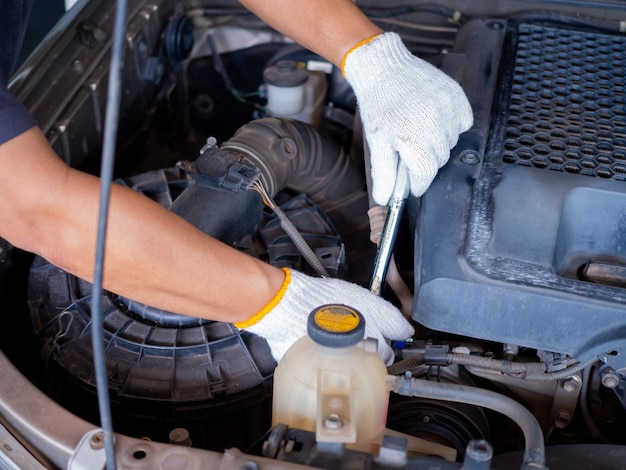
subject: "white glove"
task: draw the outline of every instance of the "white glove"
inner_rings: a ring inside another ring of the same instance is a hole
[[[408,168],[411,194],[421,196],[432,182],[438,170],[448,161],[450,150],[457,143],[459,134],[472,127],[473,119],[471,107],[460,85],[435,67],[411,54],[396,33],[386,32],[350,50],[344,59],[343,70],[345,77],[352,87],[356,95],[371,156],[371,171],[373,183],[372,197],[379,205],[387,205],[397,177],[398,156]]]
[[[246,322],[235,323],[235,325],[265,338],[270,346],[273,357],[279,362],[287,349],[298,339],[307,335],[307,320],[310,312],[319,306],[331,303],[341,303],[352,307],[359,311],[365,319],[366,327],[365,337],[377,338],[378,342],[378,351],[381,357],[387,364],[392,364],[394,357],[393,351],[384,338],[403,341],[413,335],[414,329],[396,308],[390,303],[360,286],[343,280],[331,278],[314,278],[295,271],[284,269],[286,277],[279,292],[266,308]]]

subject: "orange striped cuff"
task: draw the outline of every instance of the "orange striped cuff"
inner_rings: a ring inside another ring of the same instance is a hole
[[[249,327],[257,323],[271,311],[283,298],[289,285],[291,278],[291,272],[289,268],[281,268],[285,275],[282,285],[276,294],[265,307],[247,320],[234,323],[234,326],[240,329]]]
[[[361,41],[351,48],[344,56],[341,65],[341,69],[342,77],[345,77],[345,66],[347,58],[350,54],[351,53],[360,47],[370,42],[381,34],[382,33],[378,33],[378,34],[372,36]]]

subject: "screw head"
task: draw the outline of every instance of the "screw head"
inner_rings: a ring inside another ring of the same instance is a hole
[[[571,378],[570,378],[563,380],[562,385],[563,390],[568,393],[570,393],[574,392],[578,389],[578,385],[577,381]]]
[[[464,150],[460,155],[460,160],[464,163],[470,165],[474,165],[479,163],[480,161],[480,156],[478,152],[474,150]]]
[[[76,59],[74,61],[73,59],[71,66],[73,70],[80,73],[84,71],[84,65],[81,59]]]
[[[571,415],[564,411],[562,411],[558,413],[559,414],[555,417],[554,422],[554,423],[557,428],[562,429],[566,427],[571,421]]]
[[[99,432],[94,434],[91,438],[89,442],[89,446],[93,449],[95,450],[99,450],[103,448],[104,446],[104,436],[102,432]]]
[[[603,374],[601,379],[602,385],[606,387],[611,389],[615,388],[619,385],[620,381],[620,380],[617,374],[613,372]]]
[[[339,430],[343,428],[344,424],[342,420],[339,415],[335,413],[331,413],[325,418],[324,422],[324,426],[327,430],[331,431],[335,431]]]

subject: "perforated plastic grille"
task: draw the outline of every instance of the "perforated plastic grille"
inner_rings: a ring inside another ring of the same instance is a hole
[[[515,60],[510,103],[507,117],[502,156],[504,162],[626,181],[626,119],[624,90],[626,66],[626,37],[562,29],[533,25],[520,25],[518,43]]]

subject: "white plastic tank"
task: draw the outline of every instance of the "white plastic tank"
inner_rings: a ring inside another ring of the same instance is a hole
[[[303,110],[304,104],[304,86],[308,79],[308,72],[294,61],[286,60],[282,60],[264,70],[264,78],[267,85],[267,93],[268,97],[267,106],[267,110],[273,115],[287,115],[299,113]]]
[[[285,354],[276,369],[274,377],[273,424],[283,423],[291,427],[315,432],[317,442],[345,443],[347,448],[368,452],[376,452],[385,428],[389,396],[389,390],[386,384],[387,371],[384,363],[377,352],[375,340],[364,340],[365,320],[359,312],[348,306],[336,304],[320,306],[310,314],[307,327],[308,335],[295,342]]]
[[[289,60],[281,60],[274,65],[267,67],[264,71],[264,78],[267,88],[267,102],[266,111],[268,115],[276,117],[284,117],[294,119],[314,125],[320,125],[324,107],[324,102],[328,86],[326,75],[323,71],[309,71],[300,63]]]

